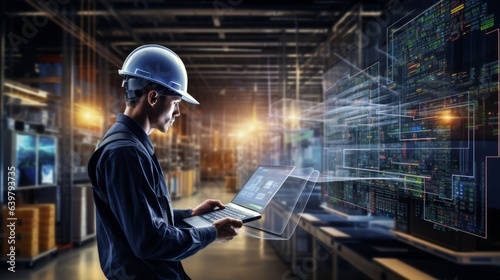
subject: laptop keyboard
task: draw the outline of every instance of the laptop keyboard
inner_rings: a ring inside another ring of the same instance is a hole
[[[241,219],[247,216],[247,215],[234,209],[226,208],[219,210],[210,212],[202,215],[201,216],[207,220],[212,223],[217,220],[228,217],[231,218],[237,219]]]

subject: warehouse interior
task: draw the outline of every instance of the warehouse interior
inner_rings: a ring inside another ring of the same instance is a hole
[[[0,121],[0,188],[2,252],[1,279],[107,279],[100,267],[96,239],[96,212],[87,165],[99,141],[125,109],[123,79],[118,73],[128,55],[140,45],[155,44],[169,48],[183,60],[188,76],[188,91],[200,104],[180,103],[180,116],[166,133],[155,131],[149,135],[164,175],[173,206],[182,209],[192,208],[209,198],[228,203],[250,179],[259,166],[294,166],[293,172],[263,211],[263,219],[244,225],[237,237],[226,243],[215,243],[181,262],[191,279],[475,279],[479,273],[492,280],[500,277],[500,179],[495,174],[500,167],[499,110],[500,3],[492,0],[316,0],[312,1],[184,0],[7,0],[0,2]],[[280,191],[294,194],[281,201]],[[265,231],[283,225],[279,233]]]

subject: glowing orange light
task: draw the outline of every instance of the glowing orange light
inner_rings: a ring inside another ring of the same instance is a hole
[[[451,113],[450,111],[446,111],[441,115],[441,119],[445,121],[450,121],[454,119],[455,118]]]
[[[88,121],[92,121],[96,118],[95,117],[91,112],[83,112],[82,115],[83,118]]]

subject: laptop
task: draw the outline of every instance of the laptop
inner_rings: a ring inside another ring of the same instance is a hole
[[[271,200],[294,169],[294,166],[260,165],[232,200],[230,203],[226,204],[224,209],[218,209],[196,216],[185,218],[183,221],[189,225],[196,228],[211,226],[215,220],[227,217],[238,219],[245,223],[260,219],[262,212]]]
[[[314,170],[311,166],[306,168],[296,168],[285,181],[273,198],[269,205],[263,212],[263,217],[260,219],[246,224],[247,227],[251,227],[277,236],[281,236],[289,222],[292,214],[298,209],[304,209],[308,201],[317,179],[310,180]]]
[[[267,240],[290,240],[295,231],[302,215],[308,204],[310,197],[314,190],[320,174],[319,171],[315,170],[308,174],[312,168],[308,168],[298,169],[296,168],[287,179],[262,214],[262,218],[245,224],[238,232],[246,235],[250,237]]]

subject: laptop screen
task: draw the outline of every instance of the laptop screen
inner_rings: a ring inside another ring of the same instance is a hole
[[[295,166],[274,166],[260,165],[231,202],[256,211],[261,212],[270,201],[293,170]]]

